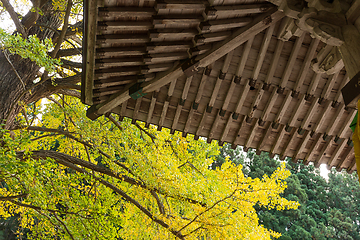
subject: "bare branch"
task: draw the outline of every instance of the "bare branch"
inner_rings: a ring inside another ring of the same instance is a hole
[[[56,57],[63,57],[68,56],[81,55],[82,53],[82,48],[71,48],[69,49],[60,49],[57,54]]]
[[[157,138],[156,137],[144,129],[137,123],[135,121],[134,125],[143,132],[150,137],[153,143],[155,143],[155,141],[153,141]]]
[[[119,129],[120,130],[122,131],[123,130],[119,122],[113,117],[109,114],[107,115],[106,113],[106,117],[108,117]]]
[[[78,98],[80,99],[81,97],[81,93],[79,91],[67,89],[61,89],[60,88],[59,93],[62,94]]]
[[[57,40],[56,44],[53,51],[52,50],[51,57],[54,58],[59,50],[62,43],[65,37],[66,31],[68,27],[69,23],[69,18],[72,6],[72,0],[68,0],[66,11],[65,15],[64,20],[63,28],[58,39]]]
[[[54,213],[55,218],[63,225],[66,231],[71,238],[73,240],[75,240],[73,236],[69,230],[66,224],[58,217],[56,213]]]
[[[154,190],[151,190],[150,192],[152,195],[156,200],[159,210],[161,214],[165,215],[165,210],[164,206],[161,201],[159,197]]]
[[[1,0],[1,1],[12,19],[15,25],[18,32],[21,33],[23,38],[27,38],[27,35],[23,26],[19,20],[18,15],[15,11],[13,7],[8,0]]]
[[[62,65],[60,66],[67,68],[73,69],[74,68],[82,68],[82,63],[80,62],[74,62],[69,60],[63,59],[61,59]]]
[[[28,196],[28,194],[26,193],[17,195],[9,196],[0,196],[0,201],[6,201],[15,199],[20,198],[24,198]]]

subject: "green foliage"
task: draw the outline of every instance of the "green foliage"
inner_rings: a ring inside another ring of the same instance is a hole
[[[3,29],[0,28],[0,43],[2,49],[6,49],[12,54],[17,54],[24,58],[28,58],[35,62],[40,66],[45,68],[47,71],[52,72],[55,70],[55,65],[60,65],[60,60],[51,58],[48,53],[53,47],[52,41],[50,39],[46,39],[42,41],[35,35],[32,35],[25,39],[19,34],[14,35],[6,33]]]
[[[311,165],[307,166],[300,164],[295,164],[288,160],[287,167],[293,173],[287,180],[287,187],[283,195],[286,199],[300,202],[301,206],[297,209],[282,212],[270,211],[261,207],[257,208],[260,221],[264,226],[275,231],[282,233],[281,240],[300,239],[318,240],[335,239],[345,239],[360,240],[360,188],[356,174],[338,173],[333,170],[330,172],[328,181],[321,177],[319,171]],[[241,156],[231,160],[246,162],[245,168],[249,168],[248,176],[253,177],[261,177],[262,175],[270,173],[279,166],[280,162],[269,157],[267,153],[263,153],[258,157],[253,151],[249,151],[246,156]],[[233,150],[229,150],[228,146],[221,150],[223,155],[231,156]]]

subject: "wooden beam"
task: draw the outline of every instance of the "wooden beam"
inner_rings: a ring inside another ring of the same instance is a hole
[[[332,102],[328,101],[324,104],[324,109],[320,115],[319,119],[316,122],[314,126],[313,124],[312,133],[310,134],[314,134],[314,132],[318,132],[319,127],[322,125],[326,118],[327,120],[328,116],[328,113],[331,109],[330,105],[331,103]]]
[[[282,40],[277,40],[277,44],[275,49],[271,63],[266,77],[265,82],[266,84],[270,84],[274,75],[276,69],[278,65],[278,61],[280,57],[280,55],[282,51],[284,43]]]
[[[156,12],[154,8],[150,7],[141,7],[143,8],[137,7],[98,7],[99,11],[98,15],[100,18],[115,17],[151,17],[151,16],[156,14]]]
[[[231,60],[233,55],[233,51],[230,52],[230,53],[226,55],[221,71],[220,71],[218,76],[209,102],[208,105],[211,109],[213,107],[216,99],[221,86],[222,81],[226,78],[225,77],[226,73],[230,65]]]
[[[300,90],[303,84],[303,82],[305,78],[309,71],[311,62],[313,58],[320,40],[316,38],[312,39],[312,40],[306,55],[303,63],[300,69],[300,73],[295,84],[294,88],[293,88],[296,92],[300,92]]]
[[[318,84],[321,78],[322,73],[314,73],[313,77],[309,86],[307,90],[307,96],[313,96],[314,94]]]
[[[257,80],[266,54],[272,35],[274,31],[275,25],[271,25],[270,27],[266,29],[265,35],[264,35],[260,51],[259,52],[255,65],[252,76],[252,79],[256,81]]]
[[[353,154],[352,148],[348,147],[348,148],[347,152],[346,150],[344,156],[342,157],[336,166],[336,170],[340,172],[344,167],[343,166],[344,163],[352,156],[353,156],[354,152]],[[349,169],[353,169],[351,168],[355,165],[355,161],[353,161],[348,168]],[[344,139],[345,142],[347,142],[347,139]]]
[[[308,126],[310,121],[315,113],[315,108],[316,110],[319,104],[317,98],[313,98],[310,107],[307,112],[300,126],[300,131],[303,131],[303,129],[308,129],[310,130]]]
[[[278,112],[277,113],[277,114],[273,123],[273,127],[276,128],[277,128],[277,126],[280,122],[282,118],[285,113],[286,109],[287,110],[290,103],[292,99],[291,94],[291,90],[287,91],[287,92]]]
[[[241,137],[241,131],[244,124],[246,124],[245,122],[246,116],[243,116],[242,120],[240,121],[239,128],[238,132],[234,140],[232,145],[234,146],[239,145],[239,140]]]
[[[335,83],[337,78],[338,78],[340,72],[336,72],[336,73],[332,75],[330,79],[329,78],[327,82],[326,80],[326,83],[322,91],[321,95],[321,99],[328,99],[332,89]]]
[[[250,88],[249,81],[249,79],[248,78],[245,82],[245,84],[243,88],[242,87],[242,92],[240,93],[240,97],[236,105],[236,107],[234,113],[234,114],[239,115],[242,107],[243,107],[243,105],[247,96],[248,92]],[[233,118],[236,119],[237,119],[237,117],[233,115]]]
[[[313,154],[317,151],[316,150],[322,141],[321,134],[314,133],[316,134],[312,136],[314,138],[314,142],[311,146],[304,159],[304,164],[307,165],[312,159]]]
[[[292,146],[293,141],[295,140],[298,133],[297,132],[296,128],[293,128],[290,134],[290,138],[289,139],[285,144],[285,145],[282,150],[280,154],[280,159],[283,160],[284,160],[287,155],[288,148]]]
[[[287,124],[287,129],[286,129],[289,133],[289,126],[291,129],[294,125],[295,127],[295,123],[297,120],[298,116],[300,113],[300,109],[302,109],[306,101],[303,94],[300,94],[299,97],[299,99],[291,115]]]
[[[186,51],[193,46],[193,42],[191,41],[163,41],[161,42],[150,42],[146,43],[146,51],[148,51],[150,53],[155,53],[159,52],[162,53],[167,52],[171,52]]]
[[[135,121],[138,120],[138,115],[142,100],[141,98],[139,99],[137,99],[135,105],[133,113],[132,122],[133,123],[137,122]]]
[[[345,15],[346,15],[347,20],[349,23],[350,24],[354,24],[357,19],[358,19],[360,10],[360,1],[354,0],[356,1],[353,1],[351,6],[348,10]]]
[[[97,1],[93,0],[84,1],[84,19],[86,23],[84,26],[84,46],[88,46],[84,49],[83,56],[83,72],[81,82],[81,101],[86,104],[91,105],[93,104],[93,83],[95,63],[95,54],[96,28],[93,26],[96,26],[98,13]]]
[[[182,29],[180,32],[179,29],[170,29],[164,28],[166,29],[150,29],[149,32],[149,36],[151,39],[166,38],[172,38],[176,39],[183,38],[189,38],[193,37],[198,33],[197,30],[193,29]]]
[[[333,136],[331,136],[329,141],[326,142],[325,146],[323,146],[321,151],[319,153],[317,157],[314,161],[314,166],[317,168],[319,168],[321,163],[321,160],[327,150],[331,145]]]
[[[125,55],[132,55],[132,56],[136,55],[141,56],[144,54],[146,54],[146,47],[144,46],[140,47],[117,47],[97,48],[96,51],[96,57],[99,58],[105,58],[118,57],[122,57]]]
[[[286,132],[285,130],[284,132],[284,129],[285,125],[281,124],[279,128],[278,132],[274,141],[274,145],[272,145],[270,152],[271,156],[272,155],[276,154],[276,151],[281,142],[283,137]]]
[[[174,79],[170,84],[168,91],[166,100],[165,100],[162,111],[158,125],[158,130],[162,130],[161,129],[164,123],[168,108],[171,97],[173,94],[177,80],[178,79]]]
[[[173,79],[178,78],[184,73],[190,76],[196,73],[199,68],[207,66],[221,57],[233,50],[240,45],[271,25],[274,24],[282,18],[284,14],[280,12],[279,13],[275,7],[268,12],[258,15],[253,22],[240,29],[235,31],[230,37],[219,43],[214,45],[212,49],[204,54],[196,57],[184,63],[180,63],[172,68],[160,74],[150,81],[144,83],[135,89],[136,93],[141,90],[144,93],[148,93],[165,85]],[[94,105],[88,109],[87,116],[91,119],[95,119],[109,111],[131,97],[129,91],[130,89],[134,89],[135,86],[127,86],[124,90],[112,95],[109,99],[102,103],[97,105]],[[271,24],[262,20],[270,17],[272,20]]]
[[[251,37],[245,44],[243,48],[243,53],[242,51],[241,59],[237,67],[235,74],[238,78],[240,78],[242,77],[246,62],[247,62],[250,50],[251,50],[252,42],[253,44],[254,37]]]
[[[251,146],[251,142],[252,143],[255,136],[257,130],[255,129],[258,127],[258,123],[257,121],[253,121],[255,122],[253,126],[251,127],[250,134],[247,138],[245,142],[244,147],[248,148]]]
[[[350,157],[347,158],[352,159],[353,159],[347,169],[346,168],[347,173],[351,174],[355,171],[357,171],[356,161],[354,153],[351,150],[352,155],[351,153]]]
[[[191,0],[157,0],[155,3],[155,4],[154,8],[158,11],[162,9],[187,9],[191,10],[198,9],[205,9],[205,5],[209,4],[208,3],[207,1],[203,0],[199,0],[195,1]]]
[[[265,133],[259,142],[257,148],[258,149],[261,151],[264,150],[264,147],[266,143],[266,141],[269,137],[271,135],[272,131],[271,123],[269,121],[269,123],[266,129]]]
[[[126,114],[127,105],[127,101],[126,101],[121,104],[121,108],[120,112],[119,121],[122,121]]]
[[[232,97],[237,84],[235,81],[236,81],[236,76],[234,75],[232,79],[226,95],[226,97],[223,103],[223,105],[220,111],[222,112],[218,113],[223,116],[227,110],[228,107],[231,99]]]
[[[271,94],[268,101],[266,103],[264,110],[263,110],[260,118],[259,119],[259,125],[262,126],[267,120],[269,114],[275,102],[278,97],[276,94],[277,88],[274,86],[272,90]]]
[[[303,33],[298,39],[297,37],[294,45],[290,56],[287,62],[287,64],[285,68],[284,74],[283,74],[280,86],[282,89],[285,88],[286,85],[294,66],[300,49],[305,36],[305,33]]]
[[[349,113],[345,120],[341,126],[341,127],[336,135],[337,138],[343,138],[344,131],[345,132],[350,128],[350,124],[354,118],[356,114],[357,110],[356,112],[355,109],[351,109],[353,108],[349,109],[348,110]]]
[[[292,158],[293,163],[294,162],[297,162],[299,158],[299,154],[300,154],[304,151],[305,147],[308,142],[308,141],[310,138],[310,131],[307,131],[307,129],[303,135],[302,139],[299,146],[295,149],[297,149],[295,153]]]
[[[198,67],[205,67],[236,48],[265,29],[269,27],[277,22],[284,17],[284,13],[280,12],[275,8],[271,8],[270,10],[255,17],[253,21],[249,24],[233,32],[230,37],[229,37],[223,41],[216,44],[214,46],[211,50],[202,55],[197,56],[194,60],[198,63]],[[269,18],[273,19],[270,23],[263,20]]]
[[[270,3],[259,3],[255,4],[249,4],[233,5],[217,6],[207,7],[205,11],[205,15],[209,17],[209,16],[220,15],[233,15],[231,14],[242,15],[253,14],[262,13],[267,10],[273,8],[271,7],[275,6]]]
[[[222,41],[230,36],[232,32],[230,31],[220,31],[222,32],[207,33],[196,35],[193,40],[195,46],[196,45],[209,43]]]
[[[153,25],[167,25],[168,28],[170,26],[168,25],[176,24],[174,25],[183,24],[196,24],[200,23],[203,19],[202,15],[188,14],[180,14],[178,15],[156,15],[152,17],[153,21]],[[158,27],[160,26],[155,26]]]
[[[135,34],[113,34],[101,35],[97,35],[96,41],[97,47],[105,47],[107,43],[108,44],[118,44],[122,43],[123,44],[127,43],[129,44],[133,43],[142,44],[146,43],[150,41],[150,39],[147,34],[137,33],[133,33]]]
[[[220,138],[220,142],[225,142],[225,138],[226,138],[229,132],[229,130],[231,126],[233,121],[237,121],[233,118],[233,114],[230,114],[224,128]]]
[[[257,93],[256,91],[255,96],[251,104],[250,109],[250,110],[247,115],[248,118],[252,119],[254,115],[254,113],[257,109],[260,101],[264,93],[264,91],[261,86],[257,89]]]
[[[337,104],[343,101],[342,98],[341,90],[349,81],[350,80],[347,73],[344,76],[344,77],[340,84],[339,89],[337,92],[335,97],[333,101],[333,104]]]
[[[329,124],[324,134],[325,135],[331,135],[334,133],[332,133],[335,127],[337,126],[341,119],[341,117],[343,114],[345,110],[344,105],[344,103],[341,103],[338,107],[338,108],[335,114],[330,120]]]
[[[203,22],[200,23],[199,28],[199,32],[217,31],[222,30],[236,28],[243,27],[250,23],[253,19],[250,17],[241,17],[239,18],[222,19],[216,20],[210,20]]]
[[[154,91],[152,94],[152,96],[150,106],[148,112],[146,123],[147,128],[150,125],[152,116],[155,106],[158,94],[158,91]]]
[[[333,167],[335,163],[344,149],[346,142],[347,142],[346,139],[341,139],[341,141],[339,141],[338,145],[335,149],[327,163],[329,171],[332,167]]]
[[[101,21],[103,22],[98,22],[97,27],[97,31],[99,35],[105,34],[106,31],[123,31],[125,30],[130,31],[128,30],[135,31],[146,31],[153,27],[152,23],[148,21]]]

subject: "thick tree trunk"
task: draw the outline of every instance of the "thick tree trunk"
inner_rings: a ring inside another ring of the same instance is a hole
[[[26,89],[26,90],[30,89],[33,85],[40,67],[28,59],[23,59],[17,55],[8,56],[13,66],[13,68],[6,57],[4,51],[0,51],[0,119],[3,124],[6,119],[5,128],[10,129],[15,123],[15,119],[21,109],[22,104],[27,104],[31,101],[38,99],[37,95],[43,95],[45,89],[37,88],[24,94],[24,84]],[[39,27],[35,25],[30,26],[27,32],[28,35],[32,35],[36,34],[40,39],[50,38],[54,38],[54,33],[51,29],[57,29],[60,27],[61,21],[59,14],[55,14],[52,10],[52,6],[51,2],[48,2],[42,6],[42,11],[45,13],[36,20],[37,25],[48,26],[50,28]],[[29,19],[34,20],[29,17],[25,16],[24,19]],[[28,22],[23,25],[25,26],[29,26]],[[29,13],[30,16],[33,13]],[[42,91],[37,91],[37,89]]]

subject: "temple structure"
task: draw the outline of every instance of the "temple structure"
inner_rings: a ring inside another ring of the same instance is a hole
[[[209,141],[218,140],[219,144],[228,143],[244,146],[245,150],[251,148],[280,155],[280,158],[290,157],[295,161],[302,160],[306,163],[313,162],[317,167],[323,163],[338,170],[346,169],[350,172],[356,170],[356,166],[349,126],[356,113],[360,64],[360,0],[349,1],[297,0],[156,0],[85,0],[84,5],[85,22],[82,91],[82,101],[90,106],[87,115],[91,120],[108,113],[116,113],[122,118],[127,117],[150,124],[171,129],[171,133],[179,130],[183,135],[192,134],[197,138],[204,137]]]

